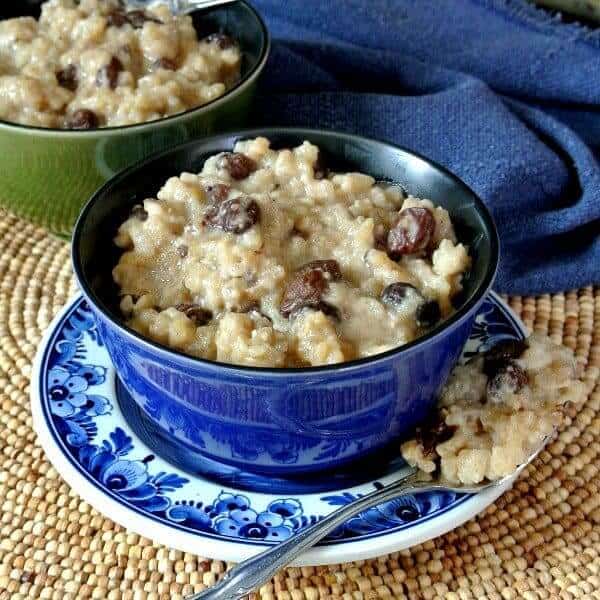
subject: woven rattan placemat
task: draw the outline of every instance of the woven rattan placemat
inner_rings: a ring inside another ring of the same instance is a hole
[[[530,328],[543,331],[574,349],[584,368],[590,395],[585,406],[566,423],[556,442],[552,443],[514,488],[478,517],[448,534],[420,546],[374,560],[312,568],[289,568],[258,592],[261,599],[292,600],[338,598],[353,600],[386,598],[435,599],[489,598],[494,599],[600,598],[600,390],[597,385],[600,362],[600,290],[587,289],[537,298],[510,298],[510,304]],[[28,389],[31,364],[42,334],[54,315],[75,291],[67,244],[0,210],[0,600],[29,598],[52,599],[108,598],[145,599],[179,598],[215,582],[227,565],[160,546],[111,522],[78,497],[47,461],[32,429]]]

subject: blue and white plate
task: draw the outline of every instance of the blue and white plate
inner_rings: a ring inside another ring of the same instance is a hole
[[[116,374],[97,332],[93,317],[82,297],[76,297],[54,320],[40,346],[34,366],[31,388],[34,425],[47,455],[58,471],[80,496],[110,518],[128,528],[161,543],[184,551],[222,560],[240,561],[289,536],[344,504],[402,474],[403,467],[400,462],[396,472],[357,486],[321,493],[268,494],[227,488],[179,469],[155,454],[143,443],[123,416],[117,398]],[[295,564],[312,565],[360,560],[403,549],[440,535],[456,527],[483,510],[505,490],[492,489],[476,495],[460,495],[452,493],[427,493],[391,501],[351,519],[320,544],[303,555]],[[525,327],[497,295],[492,294],[483,304],[463,356],[468,356],[503,338],[523,338]]]

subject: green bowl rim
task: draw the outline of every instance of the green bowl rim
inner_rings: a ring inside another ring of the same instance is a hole
[[[214,108],[239,94],[253,82],[262,71],[270,54],[271,40],[270,35],[265,23],[259,12],[246,0],[237,0],[238,3],[244,5],[257,20],[262,34],[261,39],[261,47],[257,63],[236,85],[217,98],[207,103],[173,115],[151,121],[126,125],[109,127],[103,127],[91,130],[83,130],[48,128],[20,124],[0,119],[0,130],[12,130],[16,133],[21,133],[29,131],[48,136],[56,135],[62,137],[74,136],[79,137],[97,137],[102,136],[106,133],[115,134],[126,134],[135,130],[141,130],[153,127],[161,127],[169,125],[193,115],[202,113]]]

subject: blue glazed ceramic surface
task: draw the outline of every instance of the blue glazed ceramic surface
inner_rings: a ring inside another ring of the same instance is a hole
[[[171,528],[215,539],[247,544],[275,542],[287,538],[300,528],[314,522],[337,507],[384,483],[387,478],[373,480],[357,488],[342,488],[326,493],[264,494],[223,487],[189,474],[155,454],[139,439],[121,412],[116,398],[115,371],[98,331],[93,314],[84,300],[79,297],[68,309],[54,328],[40,353],[35,403],[34,414],[40,413],[44,431],[49,432],[51,443],[69,463],[97,492],[149,521],[165,524]],[[325,545],[349,543],[411,529],[462,505],[473,497],[435,492],[397,499],[365,512],[350,520],[330,535]],[[475,320],[473,331],[463,354],[464,359],[504,338],[523,338],[523,329],[505,306],[494,296],[490,296],[484,303]]]

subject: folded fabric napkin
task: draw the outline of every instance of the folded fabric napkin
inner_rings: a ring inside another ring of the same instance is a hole
[[[348,131],[398,143],[434,159],[458,174],[480,195],[494,214],[500,233],[502,248],[501,265],[496,287],[504,292],[528,294],[566,290],[600,281],[600,31],[565,23],[520,0],[253,0],[266,19],[275,41],[254,116],[256,122],[274,125],[303,125]]]

